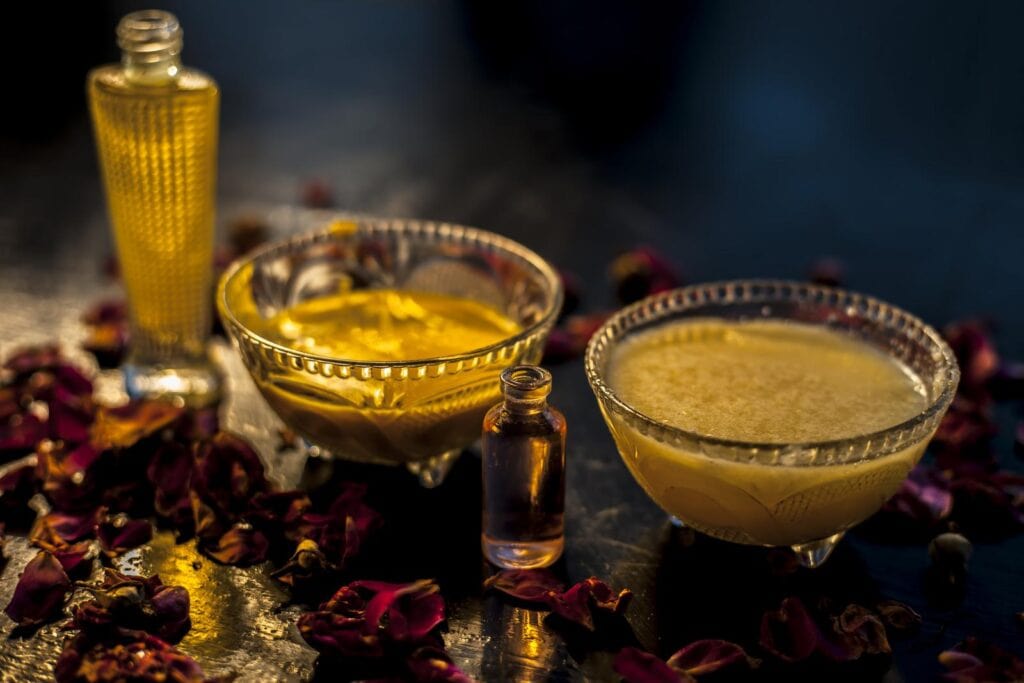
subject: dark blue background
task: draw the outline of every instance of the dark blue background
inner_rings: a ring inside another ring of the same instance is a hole
[[[989,315],[999,324],[999,347],[1009,357],[1024,357],[1024,325],[1019,314],[1024,247],[1024,4],[1009,2],[808,2],[665,3],[660,9],[633,3],[507,2],[253,2],[165,2],[185,26],[185,61],[213,74],[223,87],[220,190],[225,217],[249,202],[295,202],[306,179],[326,180],[342,209],[452,220],[506,233],[583,276],[592,308],[612,305],[603,269],[616,252],[639,242],[655,245],[681,266],[690,281],[759,276],[803,277],[816,257],[832,254],[846,263],[849,286],[891,301],[938,325],[962,316]],[[76,3],[60,12],[20,6],[0,30],[9,86],[0,118],[0,249],[3,263],[94,261],[110,250],[81,85],[88,66],[117,58],[112,33],[118,15],[147,3]],[[913,679],[937,672],[934,654],[967,632],[978,632],[1024,650],[1012,612],[1023,609],[1020,540],[980,549],[968,607],[943,617],[951,632],[898,650],[904,676]],[[885,548],[854,540],[853,545],[893,597],[915,598],[924,552],[921,547]],[[579,446],[612,451],[576,364],[555,375]],[[1011,439],[1004,433],[998,445],[1009,464]],[[618,469],[630,499],[643,499]]]

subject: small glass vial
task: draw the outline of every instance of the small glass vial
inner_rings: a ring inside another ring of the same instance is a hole
[[[483,508],[482,549],[487,560],[502,568],[533,568],[551,565],[562,555],[564,544],[564,510],[566,421],[561,412],[548,404],[547,398],[551,390],[551,374],[541,367],[522,365],[508,368],[500,375],[504,400],[490,409],[484,418],[482,442]]]

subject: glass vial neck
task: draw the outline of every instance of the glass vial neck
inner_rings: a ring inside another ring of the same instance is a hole
[[[157,85],[174,81],[181,70],[182,29],[176,17],[171,13],[160,10],[144,10],[125,15],[117,26],[117,42],[122,51],[122,64],[127,80],[138,84]]]
[[[504,397],[504,405],[508,411],[518,414],[532,414],[542,412],[547,405],[547,397],[550,393],[552,380],[551,374],[546,370],[538,366],[520,365],[510,367],[503,371],[501,375],[502,388]]]

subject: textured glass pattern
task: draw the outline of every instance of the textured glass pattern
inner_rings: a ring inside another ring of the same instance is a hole
[[[538,362],[562,302],[561,284],[553,269],[542,258],[511,240],[480,230],[460,226],[414,221],[338,217],[326,228],[273,244],[233,264],[219,282],[217,302],[222,319],[261,392],[281,418],[309,441],[342,458],[386,464],[406,463],[428,485],[435,485],[444,472],[423,463],[445,457],[449,463],[457,452],[479,438],[484,413],[500,399],[499,374],[510,365]],[[243,323],[257,315],[263,320],[298,302],[366,288],[392,288],[464,297],[493,306],[518,324],[521,331],[487,347],[445,357],[397,362],[356,361],[298,351],[264,338]]]
[[[588,378],[626,467],[649,496],[671,515],[707,534],[738,543],[793,546],[808,565],[820,564],[844,531],[872,514],[892,495],[920,457],[954,396],[959,374],[953,354],[935,330],[908,313],[873,298],[841,290],[794,282],[743,281],[698,285],[659,294],[619,311],[592,337],[584,362]],[[609,362],[615,349],[626,337],[686,318],[717,318],[725,320],[771,319],[818,325],[849,334],[900,361],[921,379],[928,404],[918,415],[888,429],[851,438],[815,443],[754,443],[707,437],[654,420],[623,401],[607,381]]]
[[[126,286],[133,325],[133,350],[136,363],[166,363],[202,355],[209,327],[219,91],[211,79],[198,72],[184,69],[175,81],[165,85],[145,86],[128,82],[119,66],[100,68],[90,74],[88,84],[94,127],[121,271]]]

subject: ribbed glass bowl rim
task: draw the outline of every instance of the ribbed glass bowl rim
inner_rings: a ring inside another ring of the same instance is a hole
[[[642,432],[664,442],[706,445],[732,454],[728,459],[766,464],[808,466],[837,464],[835,455],[842,464],[860,462],[890,454],[918,442],[927,436],[921,427],[933,428],[953,400],[960,374],[953,352],[936,330],[908,312],[874,297],[842,289],[794,281],[762,279],[702,283],[658,293],[621,309],[605,322],[592,336],[585,353],[585,373],[598,400],[638,426]],[[604,380],[599,367],[605,356],[637,326],[700,307],[734,303],[763,304],[799,301],[828,305],[839,310],[855,305],[864,316],[890,327],[902,319],[905,329],[916,328],[922,337],[939,352],[941,359],[937,372],[944,374],[942,392],[920,413],[894,426],[866,434],[834,440],[786,443],[731,440],[705,435],[664,424],[635,409],[620,398]],[[885,445],[864,454],[864,448],[871,443],[880,441]],[[782,458],[783,454],[804,454],[810,457]]]
[[[416,368],[452,364],[474,360],[526,341],[554,324],[563,302],[562,283],[555,270],[544,258],[512,239],[481,229],[452,223],[400,218],[383,218],[359,214],[336,212],[325,218],[325,227],[289,236],[258,248],[231,263],[219,279],[216,298],[218,310],[230,324],[261,345],[282,354],[317,363],[350,368]],[[525,261],[538,270],[553,294],[550,305],[538,321],[516,334],[493,344],[458,354],[400,361],[370,361],[349,359],[303,352],[272,341],[250,330],[235,317],[227,300],[227,285],[246,266],[261,258],[288,253],[297,253],[311,246],[336,240],[357,237],[392,236],[397,235],[433,239],[454,244],[474,244],[496,252],[506,252]],[[338,222],[355,223],[355,230],[342,230],[337,227]]]

